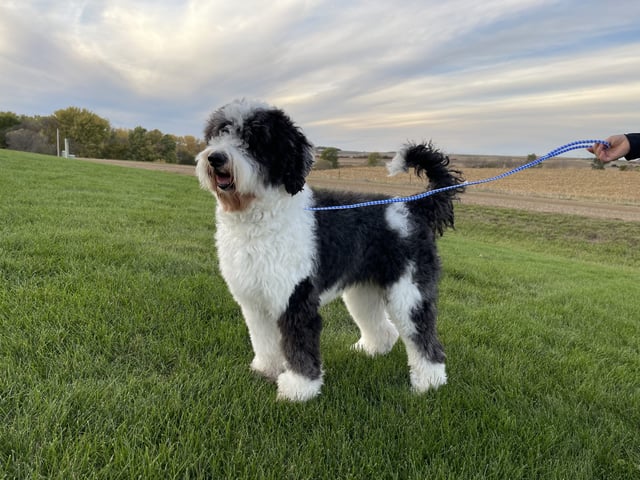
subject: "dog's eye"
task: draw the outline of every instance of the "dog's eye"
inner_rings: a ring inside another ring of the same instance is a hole
[[[218,128],[219,133],[231,133],[232,131],[232,122],[226,120],[222,122]]]

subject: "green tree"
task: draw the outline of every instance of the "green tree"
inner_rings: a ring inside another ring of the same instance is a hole
[[[62,137],[70,140],[72,153],[79,156],[88,157],[100,157],[104,148],[110,136],[111,130],[109,121],[86,109],[82,109],[75,107],[69,107],[65,109],[58,110],[53,114],[57,120],[60,131]]]
[[[163,134],[160,130],[156,129],[152,129],[154,130],[147,131],[145,135],[148,144],[154,151],[155,158],[152,160],[157,160],[160,156],[159,152]]]
[[[57,137],[57,131],[59,127],[58,121],[54,115],[50,115],[42,117],[40,116],[34,117],[36,121],[39,128],[39,132],[47,139],[47,141],[51,146],[53,153],[56,149]]]
[[[111,130],[109,138],[106,143],[103,152],[103,157],[110,159],[129,159],[129,130],[120,128]]]
[[[206,148],[206,143],[203,141],[193,136],[188,135],[176,138],[177,148],[177,162],[181,164],[194,164],[196,155]]]
[[[11,129],[18,126],[21,122],[19,116],[12,112],[0,112],[0,148],[7,148],[6,135]]]
[[[162,136],[160,141],[158,151],[161,159],[168,163],[177,163],[177,143],[175,137],[172,135],[166,134]]]
[[[128,158],[132,160],[138,161],[153,162],[156,158],[156,153],[153,146],[150,142],[150,139],[154,136],[148,136],[145,128],[138,126],[129,132],[129,149]]]
[[[334,169],[339,167],[339,163],[338,158],[339,149],[332,147],[326,147],[322,152],[320,156],[321,159],[329,162]]]

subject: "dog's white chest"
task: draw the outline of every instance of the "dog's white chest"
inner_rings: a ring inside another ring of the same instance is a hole
[[[275,316],[280,315],[285,309],[291,294],[298,283],[311,274],[314,266],[314,222],[313,215],[301,209],[296,219],[285,218],[281,215],[271,215],[258,221],[238,221],[238,217],[219,217],[216,235],[218,255],[221,271],[234,298],[243,306],[249,305]]]

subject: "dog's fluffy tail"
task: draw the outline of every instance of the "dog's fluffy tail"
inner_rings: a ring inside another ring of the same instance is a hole
[[[449,158],[443,154],[433,146],[432,142],[418,144],[409,143],[404,146],[387,166],[391,176],[401,172],[406,172],[411,166],[419,178],[425,173],[428,180],[429,190],[462,184],[464,180],[460,171],[448,168]],[[452,200],[456,198],[458,194],[464,192],[464,187],[461,187],[438,193],[415,202],[416,207],[420,208],[432,225],[435,231],[442,235],[445,228],[454,226],[454,216]]]

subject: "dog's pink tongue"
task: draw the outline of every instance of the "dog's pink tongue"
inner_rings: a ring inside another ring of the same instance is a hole
[[[227,187],[232,183],[232,179],[230,175],[218,175],[217,173],[216,178],[216,182],[219,187],[223,188]]]

